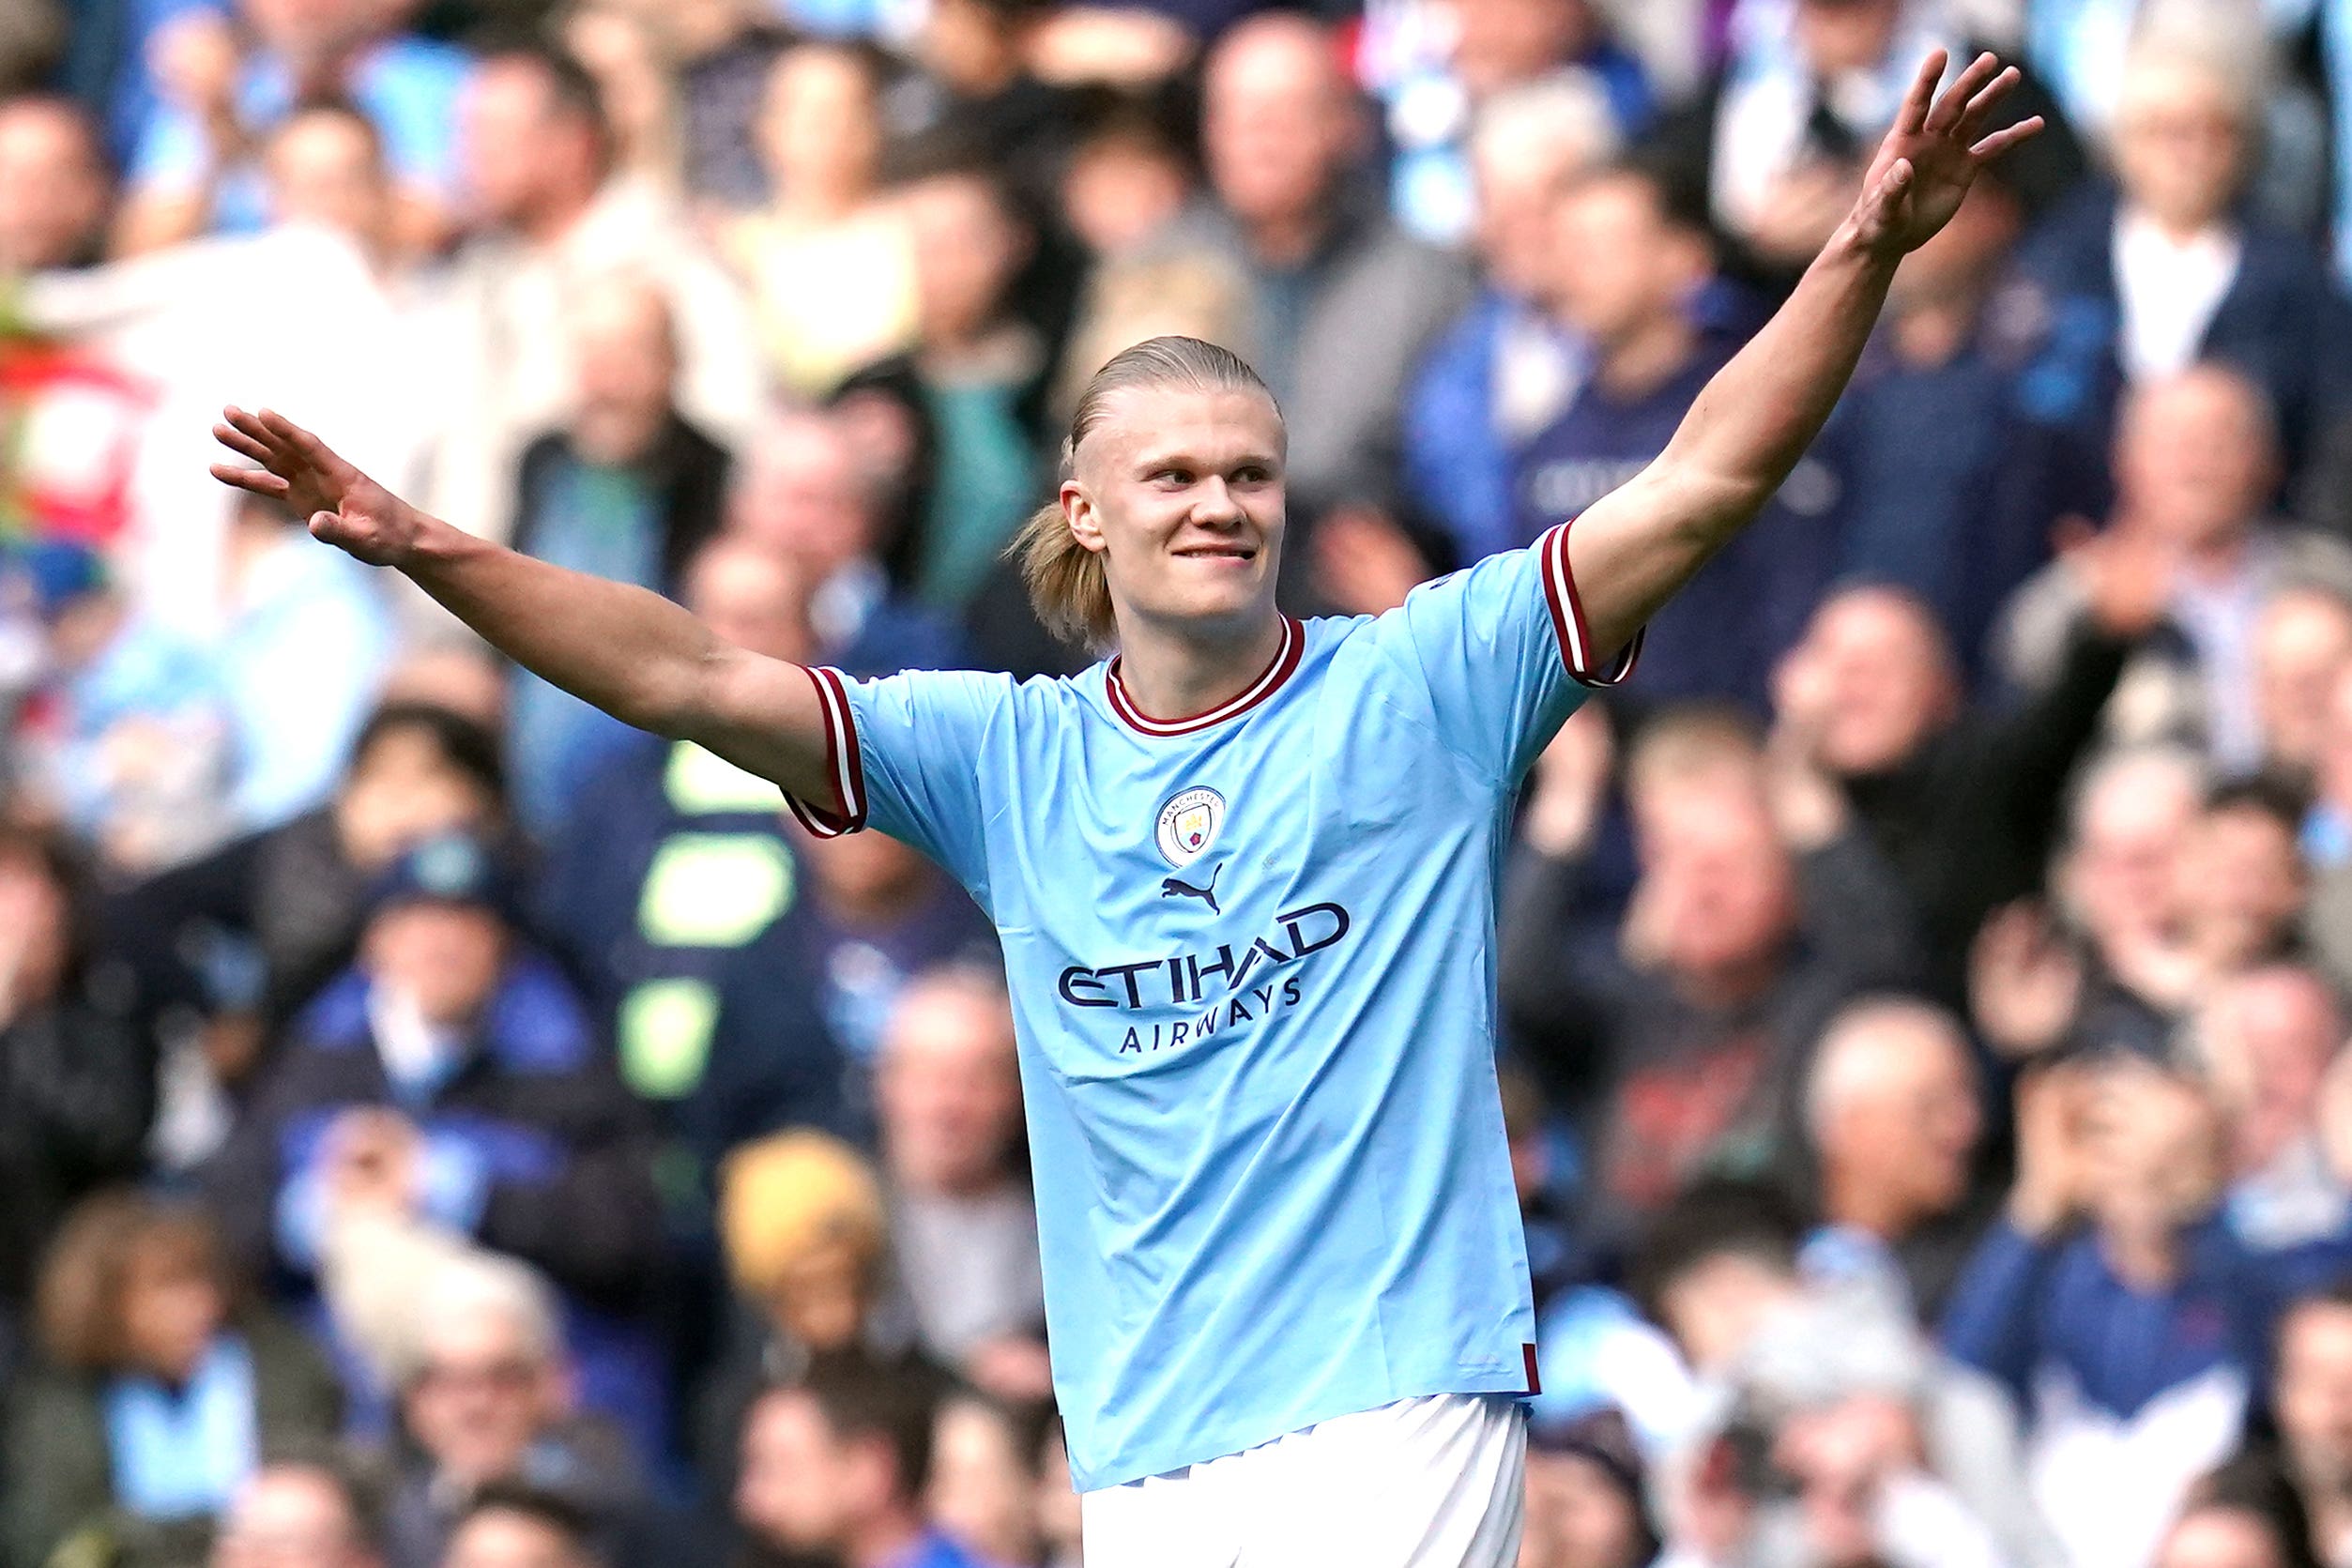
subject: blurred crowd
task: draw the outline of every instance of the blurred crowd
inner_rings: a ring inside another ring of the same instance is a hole
[[[1053,1409],[1017,1058],[991,933],[959,888],[886,837],[806,838],[768,785],[699,749],[635,734],[491,656],[426,599],[206,478],[208,423],[223,402],[284,409],[428,510],[541,557],[673,595],[741,646],[863,676],[949,665],[1061,675],[1092,661],[1039,628],[1000,550],[1052,486],[1075,389],[1119,347],[1170,330],[1231,344],[1276,388],[1291,437],[1285,602],[1298,613],[1380,613],[1426,578],[1526,541],[1642,468],[1830,233],[1925,50],[2001,48],[2054,129],[1980,181],[1951,227],[1905,264],[1851,392],[1775,503],[1659,617],[1636,684],[1576,717],[1540,760],[1515,825],[1500,932],[1502,1087],[1541,1320],[1525,1568],[2352,1568],[2352,5],[2341,0],[1367,0],[1279,12],[1231,0],[10,0],[0,21],[0,1548],[8,1568],[1071,1567],[1082,1548]]]

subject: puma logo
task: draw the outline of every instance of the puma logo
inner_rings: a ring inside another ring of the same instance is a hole
[[[1215,884],[1223,867],[1221,863],[1213,870],[1208,886],[1197,887],[1172,875],[1163,879],[1161,893],[1163,899],[1174,896],[1196,898],[1206,904],[1213,915],[1221,915],[1221,908],[1214,894]]]

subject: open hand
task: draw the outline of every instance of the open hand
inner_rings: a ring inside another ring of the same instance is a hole
[[[2036,135],[2044,124],[2039,115],[1986,135],[1983,129],[1993,105],[2018,84],[2019,74],[2014,68],[2002,69],[1993,53],[1980,54],[1939,98],[1935,92],[1948,60],[1945,51],[1935,50],[1925,60],[1863,180],[1863,195],[1852,217],[1856,239],[1866,250],[1896,257],[1916,250],[1944,227],[1958,210],[1980,169],[1992,159]]]
[[[262,466],[256,469],[221,462],[210,466],[212,477],[239,490],[281,501],[309,521],[311,534],[371,565],[402,566],[413,550],[424,521],[419,513],[340,457],[313,434],[270,410],[251,413],[230,406],[212,429],[217,441]]]

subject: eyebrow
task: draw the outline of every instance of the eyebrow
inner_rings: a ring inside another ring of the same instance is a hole
[[[1135,464],[1139,470],[1150,471],[1171,467],[1201,469],[1217,466],[1183,449],[1147,449],[1136,456]],[[1229,467],[1259,466],[1276,472],[1280,466],[1280,459],[1267,452],[1245,452],[1230,463]]]

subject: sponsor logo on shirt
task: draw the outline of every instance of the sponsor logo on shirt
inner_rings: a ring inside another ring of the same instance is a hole
[[[1338,904],[1319,902],[1284,910],[1275,917],[1273,928],[1241,945],[1229,942],[1169,956],[1096,967],[1072,965],[1061,973],[1058,989],[1064,1003],[1075,1008],[1139,1012],[1205,1005],[1205,1010],[1192,1016],[1126,1028],[1118,1054],[1147,1054],[1199,1041],[1279,1010],[1297,1006],[1302,997],[1300,976],[1294,971],[1307,957],[1341,943],[1352,926],[1350,913]]]

